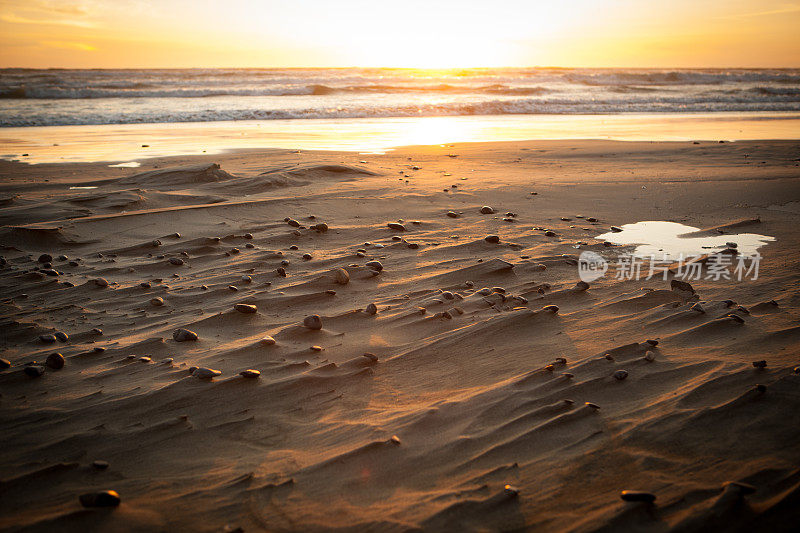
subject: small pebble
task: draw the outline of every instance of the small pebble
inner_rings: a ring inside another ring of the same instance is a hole
[[[173,257],[169,259],[170,264],[177,266],[180,266],[184,265],[184,261],[181,259],[177,257]]]
[[[348,271],[342,268],[338,268],[333,271],[333,275],[335,282],[341,285],[345,285],[349,283],[350,279],[350,275],[349,275]]]
[[[324,348],[318,345],[314,345],[309,348],[313,351],[318,352],[325,350],[324,349]]]
[[[242,303],[238,303],[234,305],[234,309],[239,312],[245,314],[252,314],[257,313],[257,306],[255,305]]]
[[[33,378],[42,376],[44,374],[45,370],[44,366],[38,365],[29,365],[25,366],[23,370],[26,375]]]
[[[117,507],[121,502],[119,494],[113,490],[107,490],[98,492],[79,495],[79,500],[82,505],[87,508],[100,507]]]
[[[760,360],[758,361],[753,361],[752,364],[753,367],[759,369],[763,369],[767,367],[767,363],[766,360]]]
[[[687,282],[675,279],[670,280],[670,287],[672,291],[689,293],[691,294],[695,294],[695,290],[693,289],[692,285]]]
[[[173,339],[178,342],[193,341],[198,340],[198,335],[194,332],[190,330],[183,328],[178,328],[173,333]]]
[[[39,338],[42,342],[49,344],[55,343],[56,339],[55,335],[51,334],[43,334],[45,335],[40,335]]]
[[[380,272],[383,270],[383,266],[381,262],[376,260],[374,260],[366,262],[366,267],[376,272]]]
[[[651,362],[655,360],[655,353],[651,351],[646,351],[644,358],[646,361]]]
[[[54,369],[59,369],[63,368],[65,364],[65,360],[64,356],[60,353],[51,353],[47,358],[45,363],[47,367]]]
[[[106,279],[101,277],[94,280],[95,285],[99,287],[104,287],[102,288],[108,287],[109,283]]]
[[[276,340],[271,336],[266,336],[259,340],[259,342],[263,345],[268,345],[266,346],[274,345],[276,344]]]
[[[97,470],[104,470],[108,469],[110,465],[107,461],[100,460],[96,460],[92,462],[92,467]]]
[[[257,378],[260,376],[261,372],[257,370],[251,369],[247,369],[239,373],[241,376],[247,378]]]
[[[64,332],[60,331],[58,331],[54,333],[55,338],[60,342],[67,342],[69,339],[68,335]]]
[[[499,236],[495,235],[489,235],[484,238],[485,242],[491,243],[495,243],[495,244],[500,242],[500,240]]]
[[[646,492],[633,490],[623,490],[620,495],[621,499],[625,501],[632,502],[643,502],[652,504],[656,500],[656,496],[654,494]]]
[[[495,211],[492,207],[488,206],[483,206],[482,208],[481,206],[480,213],[483,214],[493,214]]]
[[[627,378],[628,376],[628,372],[624,370],[618,370],[613,373],[613,377],[618,380],[623,380]]]
[[[304,319],[303,324],[306,328],[313,330],[322,330],[322,320],[318,314],[308,316]]]
[[[377,306],[373,303],[369,303],[371,304],[368,304],[365,310],[365,312],[369,315],[375,315],[377,312]]]
[[[199,367],[194,369],[191,373],[193,376],[199,379],[211,379],[220,375],[222,372],[218,370],[212,369],[205,367]]]
[[[157,307],[163,306],[165,304],[164,300],[160,297],[155,297],[150,300],[150,304]]]
[[[11,363],[10,361],[6,359],[0,358],[0,370],[8,369],[11,365]]]
[[[405,225],[398,223],[391,222],[386,225],[390,228],[390,229],[398,231],[406,231]]]
[[[555,305],[547,305],[542,308],[542,311],[550,312],[556,314],[554,313],[558,313],[559,309],[559,307]]]

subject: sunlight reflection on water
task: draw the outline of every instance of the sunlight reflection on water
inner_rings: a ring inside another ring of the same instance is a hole
[[[595,238],[620,245],[637,245],[633,253],[638,257],[654,257],[674,260],[718,252],[730,247],[728,243],[735,243],[738,253],[745,256],[753,256],[761,246],[776,240],[774,237],[748,233],[705,236],[685,236],[700,229],[674,222],[662,221],[644,221],[621,226],[622,232],[610,232],[599,235]]]

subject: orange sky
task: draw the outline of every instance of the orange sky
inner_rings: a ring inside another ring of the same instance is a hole
[[[460,0],[393,0],[249,0],[112,0],[0,0],[0,67],[122,68],[127,67],[324,67],[349,66],[438,67],[499,66],[640,67],[800,67],[800,2],[765,0],[561,0]]]

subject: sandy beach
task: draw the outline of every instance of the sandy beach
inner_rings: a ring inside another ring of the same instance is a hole
[[[0,355],[10,366],[0,370],[0,531],[791,531],[800,501],[800,393],[800,225],[800,141],[629,142],[577,140],[533,141],[408,146],[381,154],[273,149],[142,159],[140,168],[110,168],[106,163],[29,163],[0,161]],[[581,284],[577,262],[582,252],[593,251],[612,264],[636,247],[612,245],[597,236],[643,221],[672,221],[733,242],[743,233],[775,238],[762,244],[758,277],[708,280],[708,263],[687,289],[671,274],[620,280],[612,274]],[[79,496],[113,489],[122,501],[117,508],[83,508]]]

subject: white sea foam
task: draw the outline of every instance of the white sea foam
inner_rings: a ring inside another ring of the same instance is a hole
[[[533,69],[474,69],[437,72],[394,69],[239,69],[135,70],[46,70],[0,69],[0,126],[31,126],[297,119],[526,114],[602,114],[606,113],[800,111],[800,69],[679,70]]]

